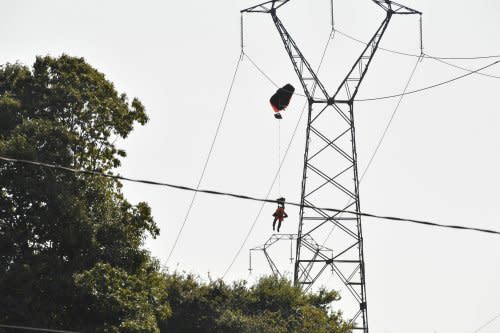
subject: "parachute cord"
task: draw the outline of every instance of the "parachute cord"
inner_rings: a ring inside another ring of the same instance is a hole
[[[281,196],[281,174],[280,170],[281,166],[281,120],[278,120],[278,193],[280,198]]]

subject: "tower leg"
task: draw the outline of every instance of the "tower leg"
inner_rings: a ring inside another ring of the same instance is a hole
[[[358,331],[368,332],[368,326],[362,230],[359,216],[327,212],[317,207],[335,207],[352,210],[360,211],[358,172],[353,108],[351,103],[310,103],[304,160],[301,203],[314,208],[301,207],[297,243],[294,283],[308,291],[314,283],[324,285],[345,292],[342,296],[344,313]],[[335,272],[335,279],[324,273],[328,266]],[[319,245],[332,250],[332,252],[317,251]]]

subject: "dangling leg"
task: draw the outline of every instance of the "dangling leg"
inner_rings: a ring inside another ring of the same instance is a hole
[[[279,219],[279,221],[277,230],[279,233],[281,225],[282,221],[282,219]]]
[[[276,217],[275,216],[273,223],[273,231],[275,231],[275,225],[278,218]],[[278,227],[278,232],[279,230],[279,225]]]

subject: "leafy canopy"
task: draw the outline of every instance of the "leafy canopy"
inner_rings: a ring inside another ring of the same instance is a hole
[[[95,290],[88,284],[94,281],[114,286],[122,282],[132,294],[115,302],[109,313],[128,313],[128,302],[148,299],[147,303],[128,319],[129,326],[152,328],[152,318],[163,318],[168,314],[167,307],[161,306],[159,312],[143,293],[150,288],[159,292],[153,298],[164,300],[163,291],[148,283],[159,283],[155,277],[156,271],[147,268],[155,265],[148,252],[140,248],[147,234],[157,237],[159,230],[146,203],[131,204],[122,196],[120,183],[111,180],[10,163],[0,163],[0,306],[0,321],[42,327],[111,327],[115,323],[104,317],[96,316],[96,305],[91,303],[89,296]],[[142,104],[136,98],[130,102],[125,94],[119,94],[103,74],[93,68],[82,59],[64,55],[57,58],[47,56],[37,58],[32,68],[19,64],[8,64],[0,67],[0,155],[40,161],[78,168],[107,171],[120,165],[120,158],[126,155],[114,145],[114,138],[126,138],[136,124],[145,124],[148,119]],[[103,306],[114,293],[91,300]],[[96,274],[110,273],[98,279]]]
[[[237,282],[232,285],[228,285],[221,280],[212,281],[208,283],[201,282],[192,275],[171,274],[166,276],[168,297],[172,311],[172,315],[160,325],[161,331],[175,333],[185,332],[196,333],[200,332],[243,333],[274,333],[278,332],[315,333],[326,332],[345,333],[350,332],[350,326],[341,320],[340,313],[332,313],[329,309],[329,305],[338,299],[337,293],[322,290],[317,293],[306,293],[299,288],[291,285],[290,281],[273,277],[263,277],[254,285],[249,288],[245,282]]]

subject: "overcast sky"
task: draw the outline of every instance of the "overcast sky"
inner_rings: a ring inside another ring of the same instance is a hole
[[[31,66],[36,55],[80,55],[114,82],[119,91],[140,99],[145,105],[151,121],[117,144],[129,153],[118,172],[126,176],[196,186],[218,122],[240,52],[240,10],[255,3],[249,0],[119,1],[35,1],[4,1],[0,31],[0,63],[20,61]],[[374,213],[500,230],[498,215],[500,149],[499,79],[474,74],[463,80],[404,98],[384,142],[361,186],[361,210]],[[500,313],[500,237],[367,219],[363,219],[370,328],[374,333],[471,333]],[[297,123],[305,99],[295,96],[281,123],[281,140],[267,100],[276,88],[244,58],[240,67],[222,126],[201,187],[264,197],[277,170],[279,149],[282,154]],[[146,245],[166,267],[195,273],[204,278],[223,275],[259,211],[260,203],[199,195],[171,260],[166,261],[193,194],[135,184],[125,184],[124,191],[130,202],[147,201],[162,232],[156,240],[148,239]],[[500,2],[496,0],[408,0],[403,3],[424,12],[424,52],[436,56],[500,55]],[[312,65],[317,66],[330,30],[329,0],[293,0],[278,14]],[[245,51],[276,83],[300,86],[269,15],[245,16]],[[401,93],[417,59],[393,54],[380,50],[357,97],[366,98]],[[355,107],[359,166],[363,170],[398,101],[392,100],[356,103]],[[383,18],[383,11],[369,0],[335,0],[335,28],[366,41]],[[248,275],[248,250],[265,242],[270,235],[273,206],[266,205],[244,249],[225,280],[254,279],[270,272],[262,256],[255,254],[252,275]],[[363,46],[338,34],[330,44],[320,76],[329,90],[334,90]],[[271,199],[281,195],[299,202],[305,128],[302,120],[284,165],[280,185],[273,188]],[[394,17],[382,42],[384,47],[419,54],[418,17]],[[420,63],[409,89],[421,88],[466,73],[428,58]],[[297,231],[298,211],[291,209],[281,232],[292,233]],[[476,70],[495,59],[449,61]],[[277,259],[283,269],[291,269],[286,248]],[[481,333],[499,333],[500,319],[483,329]],[[500,76],[500,66],[489,68],[486,73]]]

